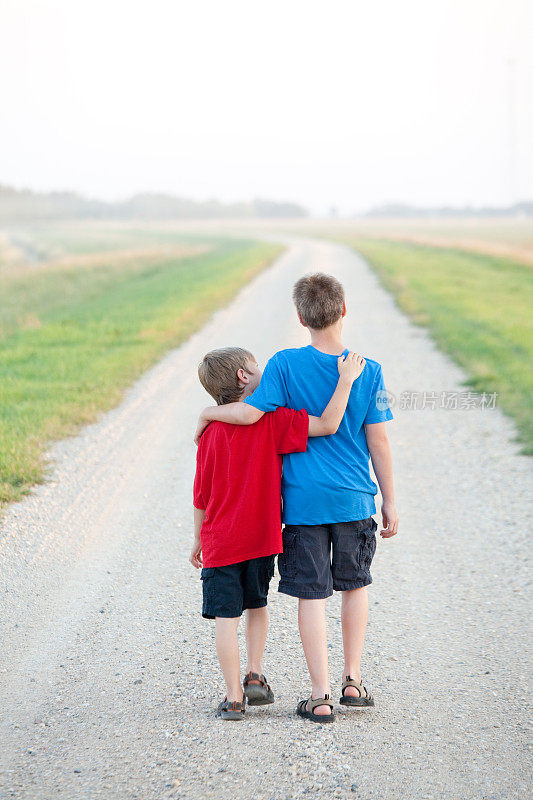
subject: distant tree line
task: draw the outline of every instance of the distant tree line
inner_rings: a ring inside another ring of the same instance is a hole
[[[528,216],[533,215],[533,201],[523,201],[513,205],[504,207],[474,207],[470,206],[458,207],[450,207],[446,206],[425,208],[421,208],[399,203],[384,204],[373,208],[361,216],[376,218],[453,217]]]
[[[293,203],[255,199],[249,202],[225,203],[215,200],[197,201],[160,193],[145,193],[135,195],[125,201],[113,202],[91,200],[72,192],[59,192],[41,193],[28,190],[20,190],[0,185],[0,223],[55,219],[69,219],[166,220],[216,218],[299,218],[308,216],[307,210],[301,206]]]

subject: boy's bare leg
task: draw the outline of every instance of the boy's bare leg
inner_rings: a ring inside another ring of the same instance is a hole
[[[328,658],[327,644],[326,599],[299,599],[299,607],[298,618],[300,635],[311,680],[313,698],[323,697],[329,693]],[[323,705],[315,708],[313,713],[328,715],[332,713],[329,706]]]
[[[258,674],[262,674],[262,663],[269,623],[269,616],[267,606],[259,608],[246,610],[246,626],[247,664],[246,673],[253,672]],[[259,684],[259,682],[254,680],[249,682]]]
[[[240,680],[240,664],[237,631],[240,618],[228,618],[216,617],[215,622],[215,633],[217,654],[220,666],[226,683],[227,699],[230,701],[242,702],[243,696],[243,692]]]
[[[356,682],[361,682],[361,662],[368,617],[368,596],[367,587],[342,592],[341,618],[342,624],[344,655],[344,664],[343,681],[349,674]],[[358,691],[353,687],[347,687],[345,695],[359,696]]]

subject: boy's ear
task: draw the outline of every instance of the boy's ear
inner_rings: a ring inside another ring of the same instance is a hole
[[[245,385],[249,383],[249,378],[247,374],[244,369],[240,368],[239,367],[236,374],[238,379],[240,383],[245,384]]]
[[[346,303],[347,302],[343,301],[343,306],[342,317],[344,317],[345,316],[347,312]]]
[[[299,312],[297,312],[298,319],[302,326],[307,327],[307,326],[303,320]]]

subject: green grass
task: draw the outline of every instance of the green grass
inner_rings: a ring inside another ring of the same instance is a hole
[[[0,505],[20,498],[34,484],[42,480],[46,467],[42,453],[49,441],[74,433],[80,425],[95,420],[100,413],[118,403],[125,388],[167,350],[177,345],[203,325],[215,309],[228,302],[241,286],[269,264],[282,249],[276,245],[242,240],[202,239],[211,248],[208,252],[182,257],[161,255],[108,263],[77,268],[47,266],[0,274]]]
[[[470,375],[466,385],[479,392],[498,392],[497,404],[516,421],[523,454],[533,455],[533,421],[531,411],[533,392],[533,339],[532,320],[533,294],[533,270],[530,266],[503,258],[451,249],[362,238],[342,238],[363,255],[375,269],[386,288],[394,294],[399,305],[417,323],[428,327],[439,346],[453,357]]]

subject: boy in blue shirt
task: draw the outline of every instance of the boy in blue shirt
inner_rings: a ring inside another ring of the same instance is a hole
[[[344,658],[341,705],[357,707],[374,706],[374,699],[362,682],[360,667],[368,614],[367,586],[371,583],[370,566],[376,548],[375,495],[378,489],[370,477],[369,462],[371,457],[382,495],[383,539],[390,538],[398,532],[398,516],[394,501],[391,453],[384,422],[392,419],[380,364],[367,358],[363,371],[352,389],[345,414],[337,433],[332,436],[309,440],[307,452],[284,455],[282,485],[283,507],[283,552],[278,559],[280,578],[279,591],[299,598],[299,629],[312,684],[311,698],[298,702],[297,714],[317,722],[332,722],[334,717],[329,688],[325,602],[334,590],[342,592],[342,622]],[[208,422],[216,420],[238,424],[253,424],[266,412],[273,411],[278,407],[305,408],[309,414],[319,415],[328,402],[337,381],[337,358],[348,351],[342,342],[342,325],[346,310],[343,286],[332,276],[316,273],[302,278],[294,286],[293,297],[301,324],[308,328],[311,338],[310,346],[279,351],[267,363],[258,388],[243,402],[205,409],[200,418],[197,437]]]

